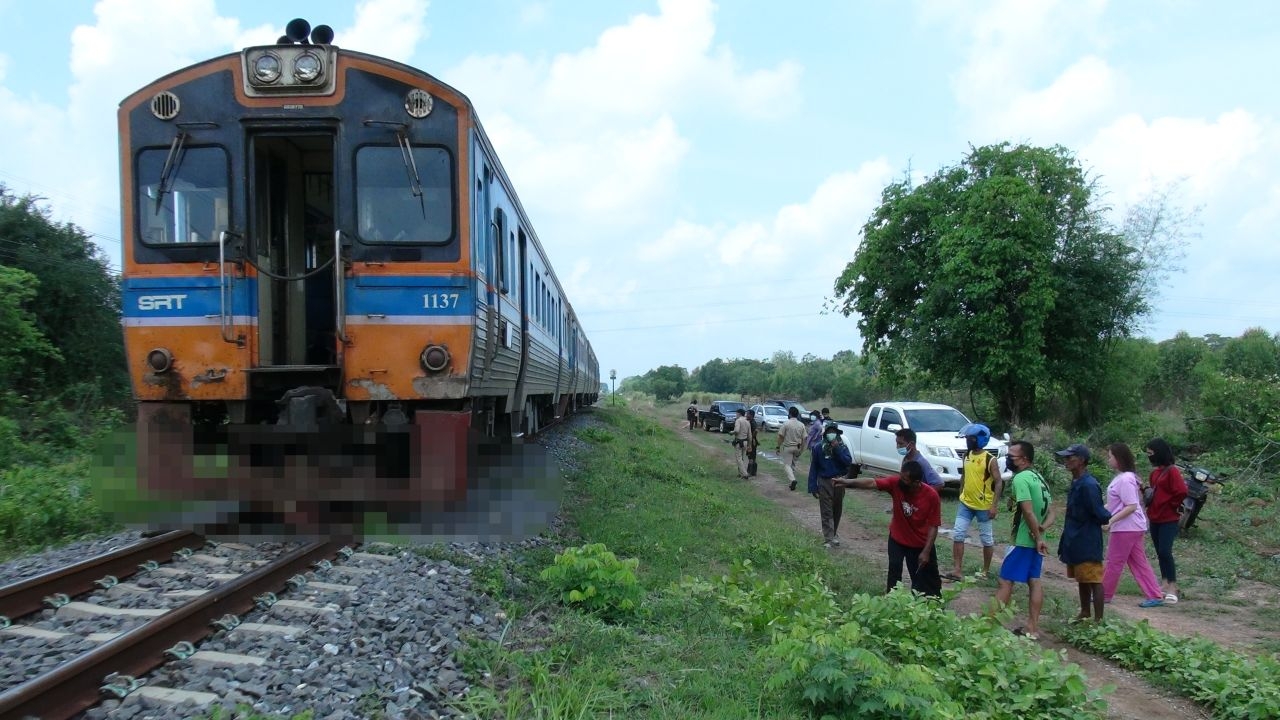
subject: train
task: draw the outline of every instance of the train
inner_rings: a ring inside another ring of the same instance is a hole
[[[318,528],[372,512],[407,515],[460,500],[476,479],[477,445],[509,446],[599,399],[599,362],[541,242],[468,97],[419,68],[334,45],[333,30],[297,18],[275,44],[250,47],[172,72],[131,93],[119,106],[123,325],[127,361],[137,407],[136,460],[138,487],[150,497],[213,504],[221,517],[268,517],[285,526]]]

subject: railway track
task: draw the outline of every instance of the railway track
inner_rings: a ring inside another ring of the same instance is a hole
[[[208,565],[214,570],[233,570],[233,551],[224,551],[221,556],[192,552],[206,544],[201,536],[179,530],[0,588],[0,648],[5,648],[5,659],[21,662],[18,640],[23,640],[40,665],[53,666],[0,692],[0,719],[36,717],[51,720],[69,718],[110,698],[119,700],[133,694],[169,702],[193,701],[205,705],[213,699],[147,684],[145,676],[166,663],[205,659],[223,663],[264,662],[264,658],[207,652],[196,649],[199,643],[215,633],[232,631],[240,624],[239,617],[254,608],[291,605],[304,611],[324,608],[304,601],[278,599],[277,593],[296,591],[308,585],[350,590],[355,587],[308,581],[307,570],[332,567],[329,561],[339,555],[352,556],[346,539],[319,541],[282,550],[273,559],[246,561],[243,572],[209,572]],[[176,578],[194,587],[174,590],[153,579],[159,577]],[[227,546],[221,548],[254,550],[247,546]],[[88,601],[72,600],[88,594]],[[84,632],[95,627],[106,632]],[[35,618],[31,624],[14,623]],[[136,575],[137,582],[123,582]]]

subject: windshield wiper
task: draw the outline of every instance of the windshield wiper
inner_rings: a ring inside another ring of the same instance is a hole
[[[397,136],[409,181],[411,193],[419,199],[421,211],[424,219],[426,220],[425,201],[420,178],[412,152],[407,133],[402,129],[397,132]]]
[[[162,172],[159,184],[154,196],[155,204],[154,214],[158,215],[162,206],[164,196],[169,193],[184,155],[186,139],[190,136],[187,132],[180,130],[173,140]]]
[[[407,135],[408,126],[404,123],[381,120],[364,120],[364,126],[389,126],[395,128],[398,145],[402,153],[402,158],[409,181],[411,193],[419,199],[421,211],[424,219],[426,219],[425,200],[421,182],[409,139]]]

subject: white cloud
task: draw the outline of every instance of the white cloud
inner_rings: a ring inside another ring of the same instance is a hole
[[[445,75],[471,96],[483,114],[493,107],[519,106],[523,117],[537,119],[570,136],[606,122],[646,122],[677,109],[702,104],[711,107],[728,105],[738,112],[759,117],[775,117],[797,106],[800,67],[787,61],[771,69],[744,71],[730,49],[714,46],[714,6],[707,0],[662,0],[659,15],[640,14],[602,32],[594,45],[577,52],[558,54],[549,61],[535,61],[519,56],[469,58]]]
[[[1114,99],[1120,79],[1101,57],[1085,56],[1062,70],[1065,55],[1079,46],[1081,37],[1094,40],[1107,0],[994,0],[976,8],[972,3],[941,0],[922,4],[919,11],[924,21],[956,23],[967,30],[966,59],[951,80],[956,99],[970,114],[974,132],[985,137],[1035,138],[1055,142],[1109,106]]]
[[[1004,110],[991,116],[989,121],[997,134],[1009,137],[1034,137],[1049,142],[1060,142],[1113,106],[1117,97],[1119,80],[1114,70],[1101,58],[1091,55],[1081,59],[1069,67],[1048,86],[1040,90],[1029,91],[1013,96]]]
[[[427,0],[363,0],[355,6],[355,23],[352,27],[342,30],[335,29],[335,43],[341,47],[373,54],[406,63],[414,55],[418,42],[428,35],[426,21],[428,5]]]
[[[1103,183],[1126,202],[1134,200],[1154,184],[1158,185],[1185,178],[1193,200],[1202,202],[1220,192],[1237,179],[1242,166],[1263,146],[1267,131],[1264,122],[1246,110],[1238,109],[1222,114],[1214,121],[1197,118],[1162,117],[1148,122],[1136,113],[1126,114],[1100,130],[1080,152],[1081,158],[1103,175]]]

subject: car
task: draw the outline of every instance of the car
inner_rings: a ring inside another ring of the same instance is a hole
[[[777,432],[788,417],[788,411],[780,405],[764,404],[756,404],[751,409],[755,414],[755,427],[771,432]]]
[[[746,404],[737,401],[717,400],[712,402],[708,410],[699,412],[699,419],[705,430],[710,431],[714,430],[718,432],[725,433],[732,431],[736,418],[736,411],[740,408],[746,411]]]
[[[799,419],[807,426],[810,422],[810,411],[797,401],[789,400],[769,399],[764,402],[765,405],[774,405],[781,406],[785,410],[789,411],[791,407],[797,407],[799,414]]]

